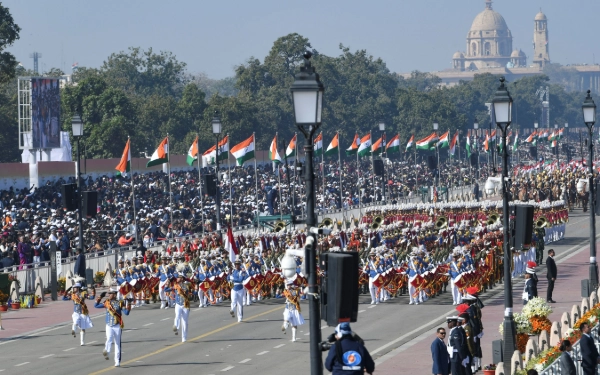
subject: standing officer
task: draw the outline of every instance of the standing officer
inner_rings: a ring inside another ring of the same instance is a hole
[[[463,350],[464,344],[465,344],[463,335],[457,323],[459,321],[457,316],[446,317],[447,321],[447,326],[450,331],[448,338],[448,353],[450,354],[451,374],[454,375],[465,375],[465,368],[462,363],[465,358]]]
[[[446,330],[441,327],[436,330],[436,337],[431,345],[432,358],[433,362],[432,373],[435,375],[449,375],[449,354],[446,347],[444,340],[446,336]]]
[[[556,264],[553,258],[555,254],[554,249],[548,249],[548,256],[546,260],[548,285],[547,290],[547,302],[552,303],[557,302],[552,299],[552,295],[556,278],[557,278],[557,269]]]

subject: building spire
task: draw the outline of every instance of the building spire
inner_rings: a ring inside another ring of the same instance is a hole
[[[492,0],[486,0],[486,9],[488,9],[492,10]]]

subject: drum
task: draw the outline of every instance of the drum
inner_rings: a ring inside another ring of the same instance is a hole
[[[257,285],[258,285],[256,280],[252,277],[247,277],[243,282],[243,286],[247,291],[252,292]]]
[[[130,283],[131,286],[134,293],[139,293],[143,288],[143,283],[141,280],[137,279],[133,279]]]
[[[205,280],[199,283],[199,287],[203,292],[207,292],[210,290],[213,283],[213,282],[208,279],[205,279]]]
[[[160,281],[160,278],[156,277],[151,277],[147,279],[147,288],[150,290],[152,290],[159,285]]]
[[[132,287],[128,282],[124,281],[120,286],[119,288],[119,292],[124,296],[128,294],[132,291],[133,288]]]
[[[270,285],[272,282],[274,276],[271,270],[267,270],[264,276],[264,280],[263,282],[268,285]]]
[[[383,286],[385,281],[383,276],[380,274],[376,274],[373,278],[373,285],[378,288],[384,287]]]
[[[467,279],[466,274],[459,274],[454,280],[453,278],[454,285],[455,285],[460,289],[464,288],[467,284]]]

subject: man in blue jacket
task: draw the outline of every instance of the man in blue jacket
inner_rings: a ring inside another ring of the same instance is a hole
[[[433,362],[432,373],[435,375],[449,375],[449,354],[444,340],[446,337],[446,330],[441,327],[437,329],[436,336],[434,340],[431,345],[432,358]]]
[[[597,366],[600,362],[600,356],[595,344],[593,337],[592,338],[590,334],[591,330],[588,323],[583,323],[579,326],[582,333],[581,337],[580,342],[581,353],[583,374],[586,375],[591,374],[595,375],[597,372]]]
[[[331,348],[325,362],[325,368],[333,373],[331,375],[363,375],[365,371],[369,374],[373,373],[375,369],[375,364],[368,351],[361,342],[357,341],[353,336],[349,322],[339,323],[335,330],[337,342]]]

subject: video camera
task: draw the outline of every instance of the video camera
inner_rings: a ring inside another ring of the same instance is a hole
[[[337,341],[335,332],[328,335],[326,341],[319,342],[319,348],[323,351],[328,351],[334,346],[336,341]],[[354,332],[352,332],[352,340],[358,342],[362,345],[364,345],[364,340]]]

